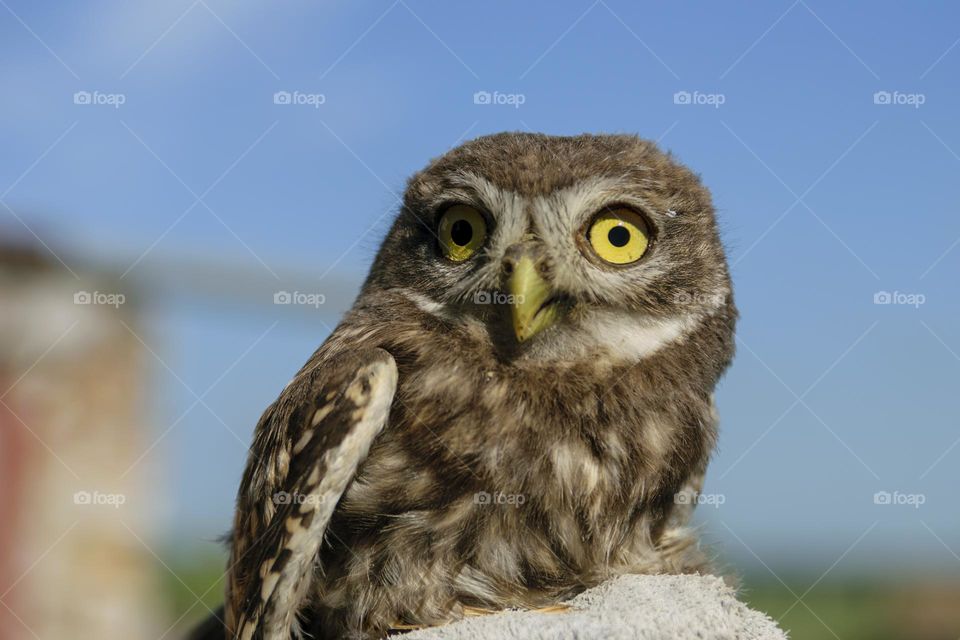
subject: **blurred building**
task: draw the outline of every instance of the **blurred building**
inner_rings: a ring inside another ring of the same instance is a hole
[[[114,273],[72,273],[44,252],[26,243],[0,242],[0,524],[0,638],[154,638],[163,633],[158,603],[157,562],[150,549],[150,516],[158,498],[152,467],[140,457],[151,446],[145,408],[147,353],[137,337],[138,318],[134,292],[119,289]]]

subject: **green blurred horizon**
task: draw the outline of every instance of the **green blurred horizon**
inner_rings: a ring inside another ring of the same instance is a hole
[[[878,579],[875,575],[860,572],[838,571],[821,579],[809,572],[796,569],[780,572],[776,577],[766,570],[753,570],[740,574],[728,566],[724,575],[737,582],[740,599],[751,607],[773,618],[792,640],[835,638],[842,640],[957,640],[960,636],[960,583],[948,577],[911,576],[899,581],[894,575]],[[174,631],[183,632],[207,616],[221,604],[226,555],[210,551],[194,550],[173,555],[167,566],[158,564],[168,619],[179,620]]]

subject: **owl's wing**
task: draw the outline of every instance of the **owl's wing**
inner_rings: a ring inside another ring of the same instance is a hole
[[[308,364],[266,412],[258,425],[240,490],[234,526],[225,610],[228,638],[247,640],[289,640],[307,591],[318,551],[335,507],[376,438],[386,423],[397,383],[397,367],[392,355],[381,349],[365,349]]]

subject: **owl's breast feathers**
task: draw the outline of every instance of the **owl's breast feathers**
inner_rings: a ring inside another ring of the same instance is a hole
[[[674,495],[688,483],[698,483],[715,440],[711,373],[696,365],[698,338],[639,362],[612,363],[596,359],[543,366],[502,360],[484,332],[474,326],[457,325],[389,299],[387,307],[363,307],[348,317],[318,354],[376,346],[391,352],[399,367],[398,387],[387,424],[330,523],[334,542],[320,560],[327,575],[346,577],[372,572],[388,582],[409,580],[431,566],[449,563],[450,582],[480,603],[506,605],[515,598],[589,583],[593,578],[629,570],[654,570],[661,560],[654,551],[674,513]],[[329,606],[338,607],[347,596],[336,588],[321,589]],[[683,568],[662,563],[661,570]]]
[[[599,353],[590,358],[546,362],[506,356],[479,322],[452,320],[389,292],[367,292],[260,420],[238,498],[225,624],[238,639],[285,638],[298,626],[320,638],[354,626],[380,634],[395,622],[436,624],[456,618],[466,604],[495,608],[544,605],[618,573],[690,570],[703,559],[689,548],[692,538],[674,533],[689,513],[673,504],[678,491],[697,488],[715,439],[716,421],[710,398],[726,345],[710,325],[639,361],[623,362]]]

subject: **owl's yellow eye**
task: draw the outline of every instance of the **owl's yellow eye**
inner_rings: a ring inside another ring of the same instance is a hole
[[[619,265],[629,264],[638,260],[646,253],[650,242],[650,234],[648,226],[642,217],[635,212],[625,208],[616,208],[603,211],[595,217],[588,231],[588,240],[596,255],[608,263]]]
[[[486,223],[482,214],[476,209],[467,205],[458,204],[450,207],[443,214],[439,222],[438,235],[441,249],[446,258],[456,262],[461,262],[472,256],[482,245],[486,237]]]

